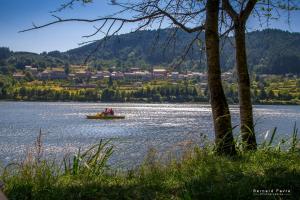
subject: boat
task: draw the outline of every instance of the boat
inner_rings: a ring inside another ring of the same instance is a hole
[[[125,117],[126,116],[111,115],[107,115],[100,113],[98,113],[94,115],[88,115],[86,116],[88,120],[89,119],[105,119],[103,120],[108,119],[106,120],[115,119],[124,119]]]

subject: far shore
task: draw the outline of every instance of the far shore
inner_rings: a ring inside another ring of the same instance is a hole
[[[166,101],[162,102],[158,102],[140,101],[130,101],[126,102],[110,101],[111,102],[105,101],[73,101],[67,100],[63,101],[59,100],[50,101],[52,100],[47,101],[29,100],[23,100],[5,99],[0,99],[0,102],[41,102],[45,103],[50,102],[59,102],[64,103],[64,102],[83,103],[108,103],[117,104],[126,103],[131,104],[135,103],[148,104],[201,104],[210,105],[210,103],[208,102],[170,102]],[[271,102],[259,103],[255,102],[257,103],[253,103],[253,105],[282,105],[291,106],[300,105],[300,101],[299,103],[289,102],[280,102],[282,103],[276,102]],[[240,105],[237,103],[231,103],[230,101],[229,105]]]

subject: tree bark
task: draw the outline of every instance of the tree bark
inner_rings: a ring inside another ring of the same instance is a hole
[[[251,99],[250,84],[250,80],[248,71],[247,60],[246,50],[245,37],[245,24],[236,20],[234,29],[235,33],[236,55],[236,65],[238,81],[239,104],[240,106],[240,117],[241,133],[245,151],[246,150],[253,150],[257,149],[257,146],[253,121],[253,112]]]
[[[218,24],[219,0],[208,0],[206,6],[206,22],[205,37],[206,49],[208,72],[208,85],[210,92],[210,101],[212,109],[213,119],[215,132],[215,136],[216,150],[218,154],[232,155],[236,154],[232,131],[231,118],[227,101],[224,92],[222,85],[221,77],[220,62],[219,43]]]

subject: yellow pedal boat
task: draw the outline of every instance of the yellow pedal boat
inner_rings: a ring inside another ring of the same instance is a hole
[[[107,120],[114,119],[124,119],[125,117],[125,116],[109,115],[105,115],[101,113],[97,113],[96,115],[88,115],[86,116],[88,120],[89,119],[109,119]]]

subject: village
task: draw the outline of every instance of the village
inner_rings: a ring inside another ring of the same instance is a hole
[[[87,67],[75,66],[71,66],[70,72],[66,72],[66,70],[62,67],[48,68],[42,71],[39,71],[38,68],[30,66],[25,66],[24,71],[20,71],[13,74],[13,76],[16,80],[20,80],[25,78],[28,73],[35,79],[42,80],[73,80],[77,79],[86,80],[101,80],[110,78],[114,80],[125,80],[134,82],[139,81],[144,82],[154,80],[170,80],[175,81],[191,79],[195,79],[201,82],[207,81],[207,73],[201,72],[194,72],[188,71],[181,73],[175,71],[171,71],[163,68],[155,68],[151,71],[145,70],[138,68],[131,68],[127,71],[124,72],[112,70],[94,71],[89,70]],[[226,72],[222,73],[222,80],[228,80],[232,79],[233,73],[231,72]]]

